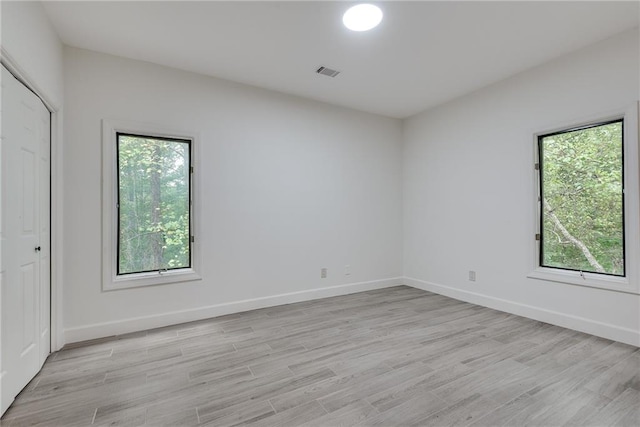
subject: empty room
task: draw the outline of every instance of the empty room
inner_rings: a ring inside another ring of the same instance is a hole
[[[640,426],[640,1],[9,1],[1,0],[0,243],[0,426],[236,426]]]

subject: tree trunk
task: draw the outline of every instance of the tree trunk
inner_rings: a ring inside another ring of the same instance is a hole
[[[544,208],[548,214],[554,224],[565,238],[581,250],[583,254],[589,263],[597,272],[601,273],[605,273],[604,269],[598,262],[584,243],[570,234],[568,230],[564,227],[559,219],[555,214],[553,210],[546,199],[543,199],[543,204]]]
[[[151,241],[153,261],[155,267],[159,269],[166,268],[163,264],[163,234],[161,230],[162,213],[161,208],[161,176],[162,156],[160,144],[155,143],[152,154],[150,179],[151,183],[151,219],[152,227],[156,232],[151,235]]]

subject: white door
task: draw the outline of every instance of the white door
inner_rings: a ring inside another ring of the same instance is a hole
[[[1,170],[0,283],[1,319],[0,414],[4,413],[15,397],[39,371],[50,351],[50,121],[50,114],[40,99],[2,67],[1,120]]]

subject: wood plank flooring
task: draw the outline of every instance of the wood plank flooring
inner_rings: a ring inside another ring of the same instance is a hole
[[[193,425],[318,426],[555,426],[640,426],[640,352],[638,348],[477,306],[408,287],[399,287],[264,309],[70,346],[50,356],[43,369],[23,391],[1,421],[3,426],[43,425],[52,426],[189,426]]]

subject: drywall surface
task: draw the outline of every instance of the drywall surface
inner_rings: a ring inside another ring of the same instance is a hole
[[[638,30],[619,35],[408,119],[404,122],[403,181],[404,274],[409,284],[482,304],[640,345],[640,297],[636,295],[526,278],[533,265],[535,208],[534,133],[560,125],[626,107],[637,101],[639,96]],[[468,281],[468,270],[477,271],[477,282]]]
[[[172,323],[231,311],[394,284],[401,275],[401,121],[323,104],[155,65],[72,48],[65,48],[65,254],[65,327],[69,341]],[[103,119],[142,122],[199,134],[197,156],[200,185],[198,199],[200,229],[196,231],[202,261],[200,281],[104,292],[101,288],[101,123]],[[320,269],[328,268],[328,278],[320,279]],[[351,275],[344,275],[345,264],[351,266]]]
[[[10,1],[0,4],[1,20],[1,40],[2,48],[31,80],[42,94],[57,107],[61,107],[63,96],[63,46],[48,19],[40,2],[30,1]]]

